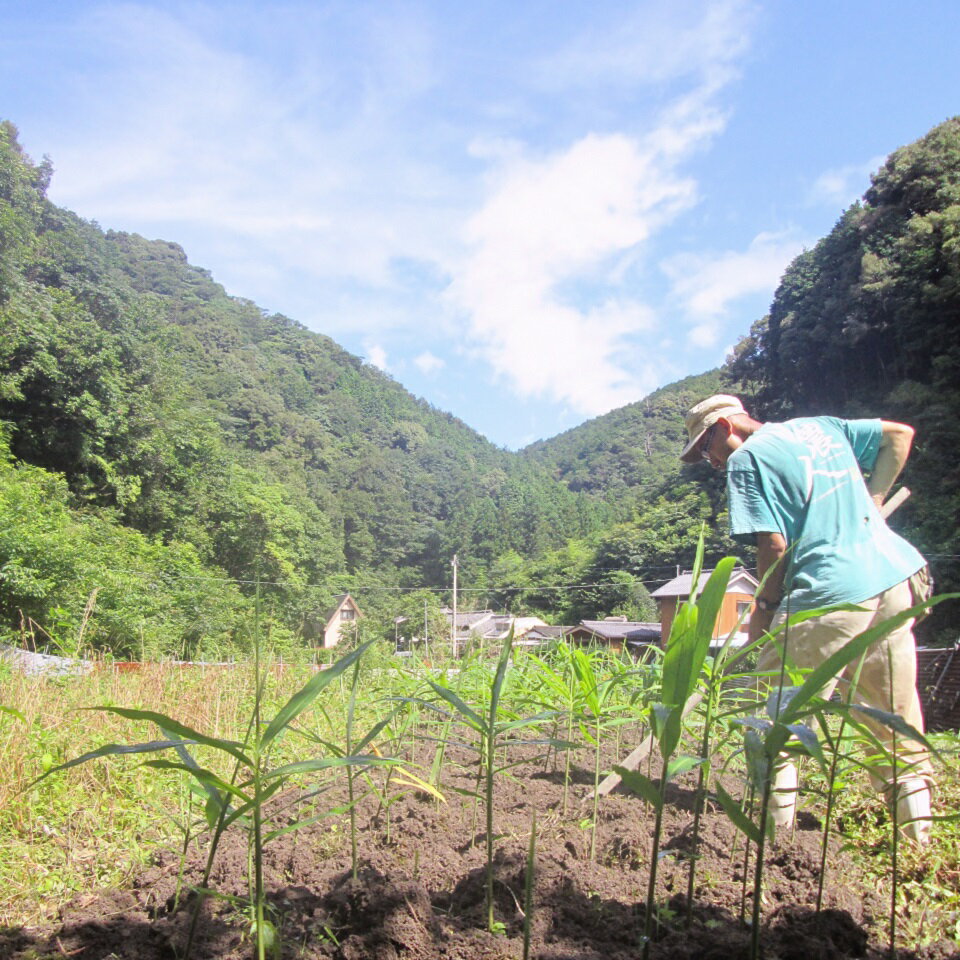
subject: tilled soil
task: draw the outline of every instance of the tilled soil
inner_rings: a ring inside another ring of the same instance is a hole
[[[591,775],[577,768],[566,815],[561,812],[562,776],[540,762],[525,762],[497,780],[495,803],[495,886],[497,933],[488,932],[485,902],[485,821],[483,808],[455,790],[475,787],[476,765],[465,755],[448,755],[443,785],[447,803],[410,792],[384,810],[371,795],[358,806],[358,877],[352,878],[350,838],[345,816],[329,818],[272,840],[265,848],[265,880],[271,911],[279,930],[282,958],[361,960],[497,960],[523,957],[525,873],[533,811],[537,816],[534,894],[528,956],[542,960],[636,960],[641,956],[653,815],[638,798],[620,790],[601,800],[596,855],[590,859]],[[744,842],[720,810],[712,806],[703,819],[695,891],[689,911],[686,894],[692,822],[692,788],[683,782],[670,787],[670,804],[664,819],[658,886],[659,922],[649,955],[660,960],[734,960],[748,957],[753,864],[744,871]],[[810,814],[801,814],[795,832],[779,835],[766,860],[761,944],[767,960],[822,960],[890,957],[883,932],[887,906],[837,852],[831,852],[822,912],[815,912],[820,860],[820,827]],[[197,895],[184,890],[177,900],[180,857],[166,852],[127,889],[91,892],[67,905],[57,931],[0,930],[0,957],[21,960],[72,957],[81,960],[167,960],[184,955]],[[249,892],[247,835],[234,829],[223,838],[209,883],[219,896],[204,900],[195,932],[193,958],[248,958],[254,955],[249,920],[240,901]],[[328,792],[314,798],[288,795],[276,806],[273,825],[333,808],[342,799]],[[920,950],[900,948],[898,960],[960,958],[956,945],[945,943]],[[185,862],[185,885],[201,883],[206,853],[198,848]],[[382,786],[384,772],[372,774]]]

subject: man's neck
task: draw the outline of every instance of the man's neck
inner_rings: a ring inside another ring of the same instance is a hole
[[[733,432],[743,440],[747,439],[764,425],[762,423],[755,420],[748,415],[741,415],[731,418],[730,422]]]

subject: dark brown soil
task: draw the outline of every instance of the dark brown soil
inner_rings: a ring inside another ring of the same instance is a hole
[[[411,793],[396,801],[387,815],[370,796],[358,808],[359,876],[352,880],[349,831],[343,815],[277,838],[265,847],[265,881],[272,913],[280,932],[283,958],[354,960],[493,960],[523,957],[524,879],[532,813],[537,813],[536,877],[529,956],[541,960],[634,960],[641,956],[653,815],[636,796],[617,792],[601,800],[596,862],[590,860],[591,775],[578,769],[567,816],[560,815],[561,774],[532,762],[516,767],[496,785],[496,915],[503,932],[486,930],[484,811],[452,788],[473,789],[476,768],[464,755],[448,761],[444,781],[447,804]],[[851,870],[841,854],[831,853],[823,910],[816,914],[820,832],[812,816],[803,813],[793,836],[780,836],[767,858],[761,940],[767,960],[821,960],[889,957],[883,932],[886,903]],[[682,785],[671,788],[671,804],[665,817],[658,889],[661,922],[650,952],[655,959],[728,960],[748,957],[751,903],[752,863],[744,885],[744,845],[722,813],[713,808],[704,818],[695,892],[688,922],[686,894],[692,819],[692,790]],[[57,931],[0,930],[0,956],[12,960],[72,957],[81,960],[167,960],[183,956],[196,895],[185,892],[175,907],[179,857],[167,852],[126,890],[94,892],[76,899],[63,912]],[[244,898],[248,890],[247,840],[238,830],[224,837],[209,884],[220,896],[203,903],[193,953],[194,958],[249,958],[255,954],[244,907],[226,897]],[[313,800],[287,796],[287,819],[332,808],[337,802],[329,792]],[[898,960],[960,958],[954,944],[917,949],[900,948]],[[187,885],[201,882],[206,851],[190,854],[184,871]]]

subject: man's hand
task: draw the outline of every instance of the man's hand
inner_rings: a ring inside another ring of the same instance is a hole
[[[762,610],[759,608],[755,607],[751,613],[748,630],[748,640],[751,643],[761,638],[764,634],[768,632],[776,611],[770,610]]]

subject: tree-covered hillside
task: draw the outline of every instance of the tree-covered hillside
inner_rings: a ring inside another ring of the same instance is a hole
[[[173,550],[188,544],[211,576],[239,581],[243,590],[257,577],[265,582],[285,627],[296,632],[338,590],[447,584],[455,551],[465,578],[480,580],[491,560],[510,549],[532,556],[605,525],[613,514],[604,503],[544,478],[530,465],[496,448],[459,421],[415,398],[386,375],[283,316],[267,316],[253,304],[230,297],[175,244],[102,230],[45,200],[50,164],[34,165],[22,152],[11,123],[0,126],[0,418],[9,425],[9,451],[16,460],[65,477],[73,510],[121,525]],[[7,578],[0,593],[0,614],[8,624],[24,616],[46,624],[65,593],[56,582],[27,594]],[[37,559],[14,552],[0,557],[0,564],[33,570]],[[113,627],[100,639],[113,647],[132,644],[132,625],[122,638]]]
[[[532,445],[519,454],[565,487],[605,500],[614,509],[617,522],[592,536],[573,539],[563,548],[525,559],[514,553],[502,557],[491,570],[490,583],[499,589],[492,596],[503,604],[536,611],[569,623],[598,616],[625,614],[636,620],[657,618],[648,590],[673,576],[679,567],[691,567],[700,530],[704,528],[708,561],[743,551],[727,537],[723,480],[706,465],[684,468],[677,457],[685,438],[684,413],[700,399],[727,387],[718,369],[664,387],[640,401],[603,415],[549,440]]]
[[[960,120],[951,120],[889,158],[863,199],[845,212],[832,232],[788,267],[767,317],[757,322],[726,368],[691,377],[517,454],[507,453],[322,336],[228,294],[174,243],[104,231],[45,199],[52,166],[25,157],[11,123],[0,123],[0,631],[115,650],[188,655],[244,645],[254,581],[260,581],[273,640],[301,645],[333,594],[349,589],[380,624],[428,607],[434,617],[450,583],[450,560],[459,555],[462,602],[539,612],[554,623],[619,613],[641,619],[655,615],[647,591],[690,563],[700,525],[706,525],[709,560],[736,549],[727,537],[723,479],[704,465],[680,467],[684,411],[716,390],[741,393],[761,418],[820,412],[901,419],[918,427],[917,443],[905,480],[915,495],[895,521],[928,555],[942,588],[960,589],[957,537],[960,477],[951,457],[960,444]],[[948,639],[960,616],[941,606],[926,634]]]

